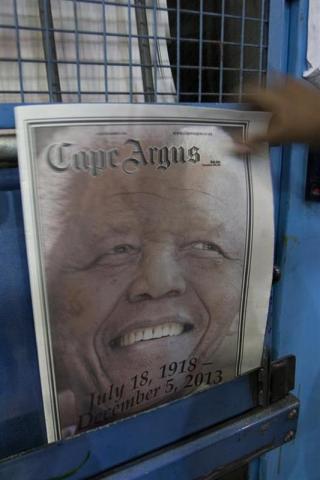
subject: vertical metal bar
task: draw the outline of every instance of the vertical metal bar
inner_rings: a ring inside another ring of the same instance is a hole
[[[245,19],[246,9],[245,0],[242,0],[242,11],[241,26],[241,30],[240,51],[240,69],[239,90],[239,99],[240,103],[242,101],[243,91],[243,75],[244,55],[244,39],[245,23]]]
[[[202,93],[202,63],[203,41],[203,0],[200,0],[199,24],[199,53],[198,74],[198,102],[201,103]]]
[[[153,0],[153,36],[154,40],[153,51],[153,55],[154,75],[154,84],[155,98],[155,102],[159,101],[158,100],[157,93],[158,95],[157,80],[157,55],[158,49],[157,28],[157,0]]]
[[[58,69],[56,48],[55,44],[53,20],[51,6],[51,0],[38,0],[40,22],[42,29],[42,41],[43,45],[46,68],[48,87],[50,102],[62,102],[61,88]]]
[[[268,0],[268,17],[264,20],[268,20],[268,46],[267,69],[267,83],[272,80],[272,73],[276,70],[282,72],[287,72],[288,62],[289,30],[289,14],[287,0]],[[278,254],[282,248],[282,243],[278,240],[283,237],[279,233],[282,227],[280,219],[281,210],[280,205],[282,205],[281,199],[286,189],[281,189],[281,180],[287,165],[286,160],[288,159],[283,159],[283,147],[273,147],[270,151],[271,155],[273,187],[275,192],[274,199],[275,225],[276,237],[278,241],[276,245],[276,262],[280,261]],[[274,319],[274,312],[271,313]],[[287,201],[284,200],[283,205]]]
[[[106,7],[105,0],[102,0],[103,28],[103,42],[104,62],[104,75],[105,95],[105,101],[108,102],[108,65],[107,44],[107,39],[106,16]]]
[[[74,22],[75,20],[75,38],[76,56],[76,60],[77,82],[77,93],[78,101],[81,102],[81,79],[80,74],[81,76],[80,65],[80,59],[79,38],[78,20],[77,7],[77,1],[73,0]]]
[[[177,0],[176,9],[176,43],[177,41],[176,47],[177,51],[176,52],[176,82],[177,102],[181,101],[180,100],[180,0]]]
[[[19,81],[20,89],[21,102],[24,102],[25,97],[24,96],[24,90],[23,73],[22,62],[21,53],[20,42],[19,23],[17,7],[17,1],[13,0],[14,9],[15,25],[16,43],[17,47],[18,63]]]
[[[132,67],[132,21],[130,0],[128,0],[128,24],[129,30],[128,28],[129,40],[129,98],[131,104],[133,100],[133,88]]]
[[[223,99],[223,77],[224,71],[223,73],[224,63],[224,38],[225,16],[225,0],[222,0],[221,9],[221,19],[220,40],[220,52],[219,73],[219,102],[221,103]]]
[[[144,93],[145,103],[151,103],[155,101],[154,86],[153,82],[152,69],[152,64],[150,48],[150,44],[148,26],[147,20],[145,0],[135,0],[135,8],[136,20],[138,39],[139,51],[140,55],[141,69]]]
[[[278,217],[276,221],[277,232],[276,239],[276,256],[282,271],[282,280],[274,291],[272,305],[273,331],[272,352],[276,355],[284,351],[295,351],[299,362],[296,378],[302,405],[301,416],[305,426],[313,425],[315,421],[314,412],[318,409],[317,402],[319,397],[318,362],[314,362],[313,352],[319,342],[318,324],[312,322],[318,318],[314,314],[319,308],[319,303],[315,298],[312,306],[305,300],[315,288],[315,279],[318,279],[319,263],[313,253],[319,248],[312,242],[319,237],[319,208],[311,210],[303,200],[304,186],[306,172],[307,146],[295,145],[291,147],[285,147],[282,153],[279,147],[270,149],[273,167],[278,168],[282,159],[282,168],[279,174],[279,180],[275,190],[275,200],[278,196]],[[308,14],[309,0],[302,0],[296,2],[284,0],[270,0],[268,66],[270,76],[269,81],[274,81],[272,74],[275,69],[301,78],[303,72],[306,68],[306,59],[308,24]],[[297,478],[309,477],[309,473],[318,469],[318,456],[308,456],[308,465],[305,464],[305,459],[308,454],[305,439],[307,435],[309,445],[318,445],[320,441],[320,428],[306,428],[305,433],[294,442],[290,455],[281,465],[281,478],[289,479],[294,468],[291,459],[295,458],[294,469]],[[272,480],[279,464],[279,457],[276,452],[263,462],[264,477]],[[291,232],[299,235],[299,242],[302,237],[302,249],[288,249],[282,241]],[[294,335],[287,335],[292,329],[292,318],[297,319]],[[304,320],[306,314],[310,320],[310,329],[306,332]],[[300,275],[290,279],[293,269]],[[310,251],[312,267],[306,257]],[[301,281],[298,289],[296,281],[299,277]],[[301,229],[301,219],[304,225]],[[308,369],[308,375],[303,374]]]
[[[287,72],[288,60],[288,42],[290,18],[288,6],[286,0],[269,0],[268,29],[268,46],[267,69],[267,82],[272,80],[272,73],[276,70],[283,72]]]
[[[259,59],[259,84],[261,87],[262,79],[263,59],[263,45],[264,27],[265,23],[264,20],[265,0],[261,0],[261,4],[260,25],[260,30]]]

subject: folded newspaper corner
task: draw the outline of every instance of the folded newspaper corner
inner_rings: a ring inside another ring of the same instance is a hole
[[[267,127],[268,114],[196,107],[92,104],[17,107],[16,114],[23,207],[35,326],[48,440],[51,441],[78,433],[215,386],[260,365],[271,285],[273,258],[273,204],[268,149],[250,156],[235,156],[232,148],[234,135],[243,139]]]

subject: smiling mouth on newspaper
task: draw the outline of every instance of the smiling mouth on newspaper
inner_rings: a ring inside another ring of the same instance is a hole
[[[113,346],[123,347],[127,347],[142,342],[155,340],[170,337],[178,336],[192,330],[193,326],[187,323],[182,323],[171,321],[173,322],[166,322],[157,324],[159,325],[142,327],[133,329],[121,335],[116,338],[111,342]]]

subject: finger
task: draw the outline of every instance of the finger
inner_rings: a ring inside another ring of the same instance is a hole
[[[267,131],[255,134],[248,139],[246,143],[255,147],[263,143],[267,143],[273,146],[278,145],[282,143],[288,143],[290,140],[287,129],[284,129],[283,122],[282,118],[276,114],[271,117]]]
[[[234,142],[232,152],[237,155],[250,154],[253,152],[252,148],[246,144],[238,142]]]
[[[267,133],[265,134],[261,134],[255,135],[248,140],[247,144],[250,145],[256,146],[263,143],[267,143],[271,145],[271,146],[275,146],[281,144],[290,143],[291,139],[287,132],[282,131],[282,129],[278,128],[280,129],[269,129]]]
[[[303,93],[309,93],[314,96],[314,93],[318,92],[317,88],[316,88],[308,82],[304,80],[300,79],[296,79],[291,77],[287,77],[286,80],[285,84],[282,88],[284,93],[291,96],[294,95],[299,95]]]
[[[262,89],[251,93],[249,98],[251,103],[257,106],[261,109],[267,111],[273,112],[277,112],[279,108],[279,103],[280,97],[278,91],[274,90],[262,90]]]
[[[261,146],[267,142],[268,142],[267,137],[263,135],[257,135],[246,141],[245,142],[241,141],[234,141],[233,144],[233,152],[239,155],[244,154],[249,154],[254,153],[261,149]]]
[[[234,152],[238,154],[247,154],[254,153],[260,150],[264,144],[268,144],[271,146],[276,146],[280,144],[285,142],[278,133],[274,133],[270,132],[272,133],[262,134],[256,135],[252,137],[245,142],[234,142]]]

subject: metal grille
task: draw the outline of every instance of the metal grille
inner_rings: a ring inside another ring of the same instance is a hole
[[[244,93],[244,86],[248,81],[263,84],[267,66],[268,0],[44,0],[1,0],[0,15],[0,102],[115,102],[219,102],[242,101]]]

